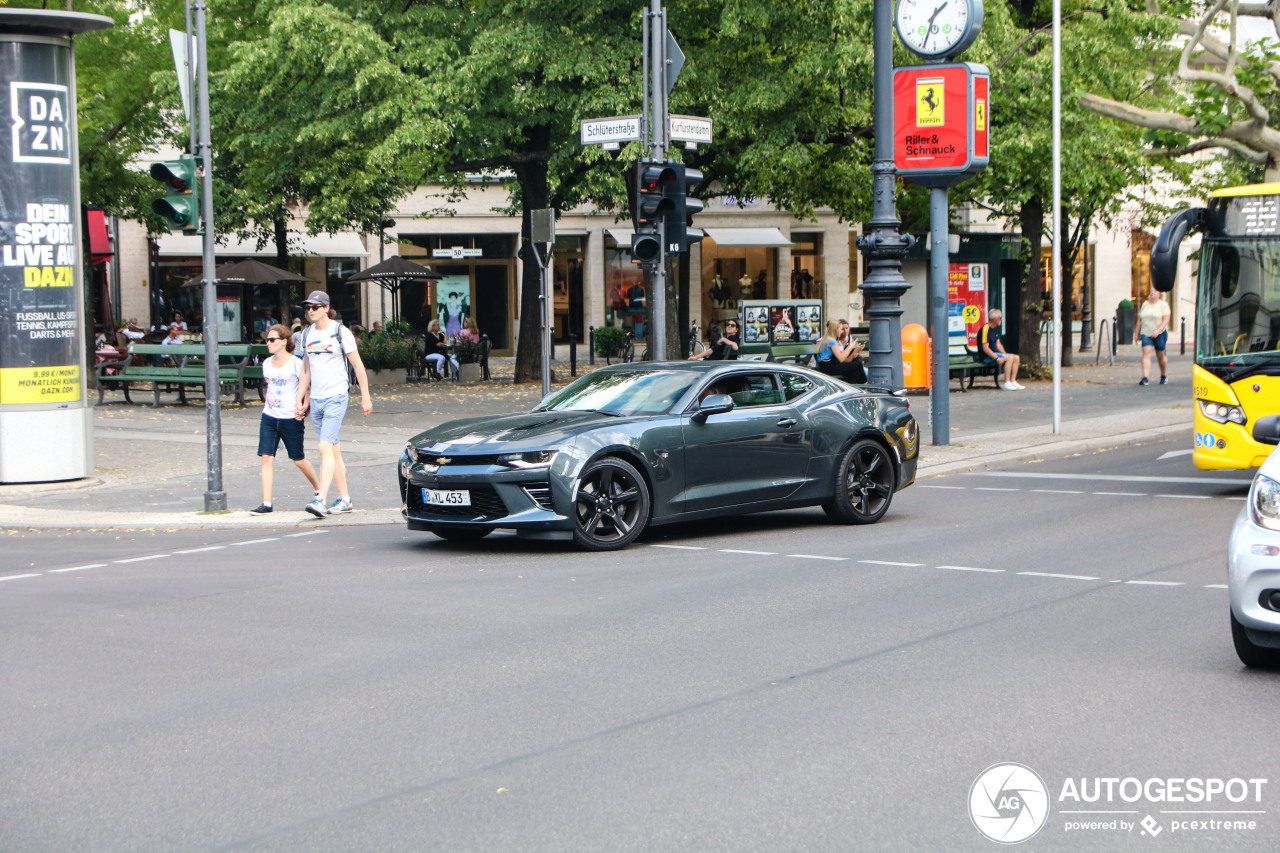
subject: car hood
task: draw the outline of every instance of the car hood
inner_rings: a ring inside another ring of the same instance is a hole
[[[637,419],[584,411],[540,411],[514,414],[468,418],[447,422],[414,436],[411,440],[416,446],[428,441],[434,445],[447,444],[450,450],[456,452],[464,448],[476,453],[503,453],[529,449],[541,449],[568,443],[577,435],[603,425],[614,428]]]

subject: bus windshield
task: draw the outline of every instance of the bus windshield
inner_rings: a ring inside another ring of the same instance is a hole
[[[1251,238],[1206,238],[1202,244],[1198,301],[1198,321],[1195,335],[1197,364],[1218,373],[1251,367],[1257,369],[1280,365],[1280,241]]]

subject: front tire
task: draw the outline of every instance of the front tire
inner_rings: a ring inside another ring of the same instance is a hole
[[[861,439],[846,450],[837,463],[833,498],[822,506],[831,521],[844,524],[869,524],[877,522],[888,511],[895,488],[895,476],[893,463],[887,448],[872,439]]]
[[[1249,638],[1244,627],[1231,611],[1231,621],[1232,637],[1236,652],[1242,663],[1251,668],[1273,669],[1280,666],[1280,649],[1265,647],[1254,644]]]
[[[578,546],[588,551],[604,551],[625,548],[640,535],[648,521],[650,512],[650,496],[642,475],[630,464],[618,458],[605,458],[591,465],[584,473],[578,489],[574,508],[575,522],[573,537]]]
[[[453,542],[473,542],[478,541],[493,532],[493,528],[483,527],[448,527],[437,526],[429,528],[431,533],[440,538]]]

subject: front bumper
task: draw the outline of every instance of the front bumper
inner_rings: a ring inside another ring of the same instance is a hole
[[[525,530],[572,530],[574,525],[570,513],[572,498],[564,484],[549,468],[518,470],[496,465],[458,465],[439,468],[436,473],[425,472],[422,466],[402,457],[399,469],[400,489],[406,505],[405,515],[410,530],[428,530],[433,527],[480,527]],[[469,491],[470,506],[441,506],[425,504],[423,488]]]
[[[1263,553],[1270,548],[1280,549],[1280,531],[1272,531],[1255,524],[1250,516],[1249,508],[1245,507],[1237,517],[1230,534],[1228,552],[1228,584],[1230,605],[1237,619],[1249,633],[1250,640],[1259,646],[1280,648],[1280,613],[1263,605],[1264,596],[1269,600],[1272,591],[1280,591],[1280,556]]]

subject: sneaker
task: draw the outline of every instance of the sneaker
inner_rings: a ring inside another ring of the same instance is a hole
[[[353,505],[349,499],[340,497],[333,502],[328,508],[327,513],[331,515],[343,513],[348,513],[353,511]]]
[[[1025,386],[1015,381],[1014,380],[1011,384],[1014,386],[1015,390],[1025,390]]]
[[[1010,391],[1017,390],[1016,386],[1010,382],[1006,382],[1000,386],[1003,390]]]
[[[1161,385],[1167,385],[1168,381],[1167,376],[1161,376],[1159,383]]]
[[[1138,384],[1141,386],[1145,386],[1149,385],[1149,381],[1147,377],[1143,377]]]
[[[255,516],[267,514],[273,512],[273,506],[264,503],[260,505],[255,509],[251,510],[250,514]]]
[[[326,515],[325,507],[323,501],[317,496],[304,507],[305,511],[319,518],[324,518]]]

